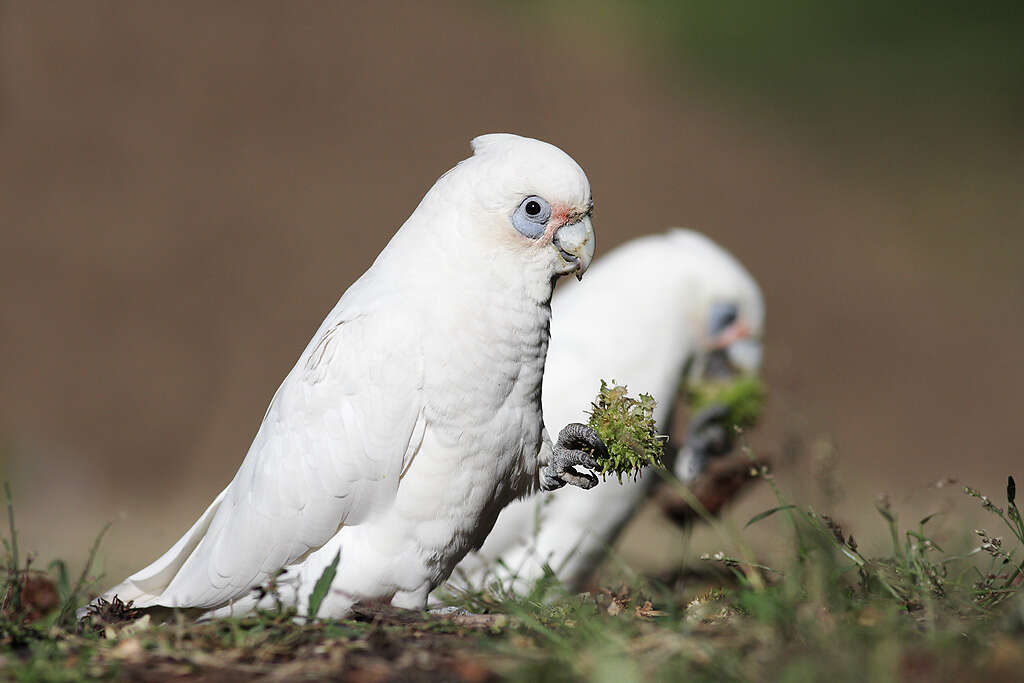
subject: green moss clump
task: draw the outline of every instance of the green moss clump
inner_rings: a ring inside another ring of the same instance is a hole
[[[599,460],[601,477],[611,473],[616,474],[621,484],[623,475],[633,475],[634,481],[643,468],[649,466],[662,466],[663,442],[668,438],[658,434],[653,416],[653,410],[656,404],[654,398],[648,394],[640,394],[639,398],[632,398],[627,395],[627,388],[616,384],[614,380],[609,384],[602,380],[600,390],[590,413],[589,426],[595,430],[605,443],[609,457]]]
[[[688,388],[690,410],[697,411],[713,404],[725,404],[730,408],[727,420],[729,425],[744,428],[754,425],[763,411],[766,394],[765,386],[758,377],[747,375],[729,381],[698,384]]]

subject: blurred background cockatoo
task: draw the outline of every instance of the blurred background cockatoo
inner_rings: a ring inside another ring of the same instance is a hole
[[[552,336],[543,391],[544,416],[554,424],[585,420],[602,378],[627,386],[631,395],[648,392],[658,401],[653,413],[660,433],[669,433],[682,382],[724,377],[732,373],[758,373],[761,366],[765,308],[758,284],[738,260],[703,234],[689,230],[677,229],[629,241],[598,260],[592,267],[585,287],[565,286],[557,291],[553,301]],[[577,589],[593,572],[624,527],[659,481],[659,475],[648,467],[636,480],[609,478],[592,491],[562,490],[517,501],[504,510],[480,551],[470,553],[456,569],[447,587],[455,589],[480,589],[497,580],[504,588],[523,593],[550,569],[569,589]],[[722,454],[729,435],[716,418],[722,415],[714,406],[692,417],[682,448],[666,447],[666,464],[683,483],[691,483],[704,471],[710,457]]]
[[[398,607],[423,608],[430,591],[443,582],[469,549],[480,546],[504,505],[541,487],[549,489],[571,482],[590,487],[597,479],[574,471],[573,465],[593,466],[593,458],[578,447],[604,448],[593,430],[570,424],[553,447],[543,426],[540,395],[548,342],[552,286],[559,275],[585,272],[594,254],[591,190],[585,174],[573,159],[551,144],[507,134],[491,134],[473,140],[474,155],[441,176],[370,267],[340,298],[276,393],[241,468],[189,531],[164,556],[105,593],[142,607],[194,608],[209,615],[237,613],[253,603],[252,592],[335,538],[332,554],[340,552],[336,577],[321,613],[339,617],[361,599],[390,599]]]

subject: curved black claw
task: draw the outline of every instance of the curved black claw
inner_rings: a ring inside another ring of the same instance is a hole
[[[710,459],[729,453],[733,446],[733,435],[727,425],[722,422],[729,416],[730,408],[724,404],[712,404],[699,411],[689,423],[685,442],[679,453],[674,470],[677,477],[684,482],[692,481],[702,474]]]
[[[593,473],[577,471],[575,467],[580,466],[593,470],[599,468],[597,458],[607,457],[607,448],[596,432],[586,425],[579,423],[571,423],[561,430],[557,442],[553,447],[551,462],[541,472],[540,484],[543,491],[551,491],[570,484],[586,489],[596,486],[599,481]],[[593,451],[594,455],[583,449],[587,448]]]

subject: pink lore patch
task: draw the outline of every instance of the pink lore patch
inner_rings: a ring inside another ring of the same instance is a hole
[[[556,205],[552,207],[552,213],[547,225],[542,239],[547,242],[551,240],[555,231],[567,222],[571,209],[565,206]]]
[[[749,327],[746,323],[741,321],[728,328],[717,338],[713,341],[712,348],[717,349],[724,348],[741,339],[747,338],[751,336],[751,331]]]

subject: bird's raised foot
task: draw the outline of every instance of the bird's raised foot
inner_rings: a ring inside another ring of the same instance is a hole
[[[571,484],[587,490],[597,485],[598,479],[594,474],[574,469],[578,466],[593,470],[599,469],[597,458],[608,457],[607,448],[595,430],[581,423],[570,423],[560,431],[557,443],[553,446],[551,462],[541,472],[541,490],[548,491],[556,490],[567,484]]]
[[[711,459],[729,453],[733,446],[733,435],[725,422],[729,415],[729,407],[724,404],[712,404],[699,411],[692,419],[687,429],[686,440],[679,453],[674,470],[677,477],[686,484],[695,480],[703,473]]]

